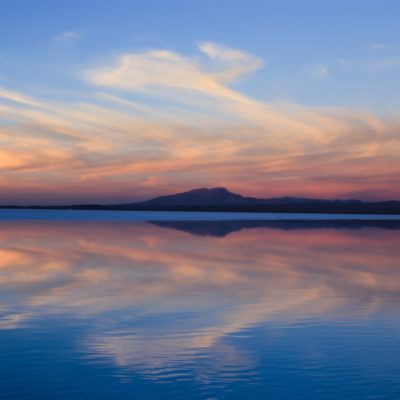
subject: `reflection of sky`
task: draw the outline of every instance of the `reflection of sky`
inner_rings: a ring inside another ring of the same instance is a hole
[[[258,354],[249,338],[260,336],[260,329],[269,339],[260,339],[260,351],[285,337],[290,338],[296,330],[312,335],[330,325],[339,331],[347,326],[354,338],[360,324],[374,325],[377,316],[386,315],[398,320],[397,306],[400,286],[399,241],[400,231],[372,229],[352,230],[315,229],[285,230],[263,228],[245,229],[220,238],[194,235],[171,229],[160,228],[144,222],[9,222],[1,223],[0,252],[1,329],[17,331],[34,328],[54,319],[85,326],[76,332],[76,351],[85,353],[84,359],[97,363],[107,359],[123,372],[136,371],[154,379],[187,378],[190,370],[203,383],[219,374],[225,382],[238,376],[255,378]],[[309,353],[305,350],[298,357],[317,357],[322,364],[324,355]]]

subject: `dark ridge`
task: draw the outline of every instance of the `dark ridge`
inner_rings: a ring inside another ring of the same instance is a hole
[[[231,192],[225,188],[218,187],[209,189],[205,188],[191,190],[186,192],[165,196],[161,196],[150,200],[138,203],[121,204],[114,206],[122,209],[139,210],[178,211],[241,212],[297,213],[326,213],[335,214],[342,213],[346,214],[350,213],[359,214],[400,214],[400,201],[366,202],[353,199],[345,200],[333,199],[335,200],[312,199],[291,197],[287,197],[264,199],[260,199],[252,197],[245,197]]]
[[[251,212],[282,213],[316,213],[339,214],[400,214],[400,201],[365,202],[358,200],[330,200],[289,197],[262,199],[251,197],[245,197],[231,192],[225,188],[219,187],[209,189],[205,188],[195,189],[181,193],[159,197],[142,202],[108,205],[91,204],[52,206],[0,206],[0,208],[29,209],[111,210],[154,211],[191,211],[214,212]]]
[[[260,204],[262,200],[250,197],[244,197],[238,194],[233,193],[225,188],[219,187],[209,189],[205,188],[195,189],[186,192],[170,195],[158,197],[141,203],[126,204],[122,206],[128,206],[140,204],[144,206],[211,206],[234,205],[243,205]]]
[[[400,214],[400,202],[396,201],[391,201],[371,203],[353,199],[347,200],[330,200],[287,197],[264,199],[260,199],[252,197],[245,197],[231,192],[225,188],[219,187],[210,189],[204,188],[191,190],[186,192],[170,195],[158,197],[150,200],[138,203],[121,204],[116,206],[125,209],[134,209],[168,211],[185,211],[250,212],[321,213],[390,214]]]

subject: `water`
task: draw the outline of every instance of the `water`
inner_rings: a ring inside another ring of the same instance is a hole
[[[268,220],[272,221],[279,220],[314,221],[348,220],[375,221],[400,221],[400,215],[353,214],[326,214],[322,213],[318,214],[302,213],[264,213],[234,212],[212,212],[180,211],[176,212],[166,211],[128,211],[102,210],[57,210],[35,209],[0,209],[0,221],[33,220],[49,220],[64,221],[68,220],[101,221],[206,221],[224,221],[241,220],[252,221]]]
[[[226,399],[255,398],[284,399],[400,399],[400,227],[397,221],[187,221],[121,221],[56,220],[48,221],[0,221],[0,399]]]

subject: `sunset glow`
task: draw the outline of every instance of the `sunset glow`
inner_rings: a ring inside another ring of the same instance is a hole
[[[122,400],[277,399],[281,400],[398,399],[400,391],[399,303],[400,295],[400,45],[399,0],[283,0],[277,1],[255,0],[0,0],[0,352],[0,399],[38,400]]]
[[[308,11],[292,4],[290,11],[280,6],[258,2],[258,11],[247,10],[242,18],[237,1],[232,3],[222,31],[218,28],[228,2],[166,2],[154,2],[160,13],[155,21],[149,7],[139,9],[129,2],[105,3],[68,1],[62,10],[46,9],[47,1],[39,0],[32,11],[33,4],[26,4],[25,14],[20,15],[15,2],[5,2],[2,7],[2,37],[7,39],[0,53],[0,204],[57,204],[91,202],[102,203],[134,201],[193,188],[222,186],[245,195],[258,197],[297,196],[324,198],[358,198],[368,200],[400,199],[400,130],[399,73],[400,44],[385,39],[398,23],[387,7],[385,23],[369,26],[375,14],[386,12],[376,3],[346,6],[349,18],[340,22],[341,31],[337,38],[329,31],[341,18],[340,6],[326,14],[322,6],[314,4],[314,26],[298,32],[290,25],[296,17],[309,23]],[[340,36],[354,29],[353,21],[356,17],[360,35],[347,42]],[[210,13],[211,6],[214,13],[201,28],[195,22],[192,28],[178,18],[196,22]],[[27,18],[30,11],[37,16],[37,29],[31,34],[33,17]],[[241,19],[245,31],[242,35],[232,29]],[[179,7],[180,13],[161,21],[159,15],[172,14]],[[14,50],[18,47],[27,49],[23,60]],[[15,20],[22,26],[22,35],[16,35]],[[298,50],[287,43],[296,36]],[[173,32],[168,29],[171,22],[177,25]],[[265,30],[262,39],[258,33],[261,27]],[[274,15],[275,22],[269,22],[269,15]],[[263,22],[256,14],[266,15]],[[178,35],[185,28],[186,35]]]

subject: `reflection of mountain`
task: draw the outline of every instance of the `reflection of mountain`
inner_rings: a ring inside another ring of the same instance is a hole
[[[287,221],[245,220],[234,220],[230,221],[148,221],[159,227],[170,228],[201,236],[205,236],[224,237],[235,231],[239,231],[243,229],[260,228],[265,228],[287,230],[312,229],[348,229],[352,230],[366,228],[374,228],[396,230],[400,229],[400,221],[373,221],[351,220],[347,221],[343,220],[327,221]]]

